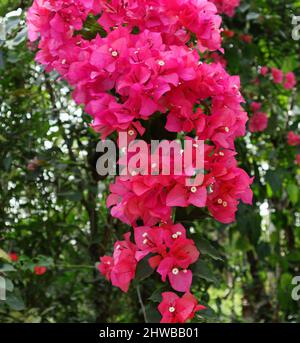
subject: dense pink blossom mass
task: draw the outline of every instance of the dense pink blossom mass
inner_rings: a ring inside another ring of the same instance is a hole
[[[214,218],[223,223],[234,222],[239,201],[252,204],[251,178],[237,165],[234,141],[245,134],[245,127],[248,117],[241,105],[244,101],[240,91],[240,77],[229,75],[224,68],[226,64],[222,58],[215,58],[217,52],[222,53],[221,40],[221,18],[217,12],[233,16],[239,0],[127,0],[35,0],[27,16],[30,42],[38,42],[37,61],[43,65],[48,72],[54,70],[73,87],[73,99],[79,104],[83,104],[85,111],[93,117],[92,126],[102,139],[115,132],[127,131],[131,136],[142,136],[145,130],[144,125],[155,113],[166,117],[166,131],[194,135],[205,142],[203,182],[201,186],[186,187],[186,178],[191,175],[135,175],[118,177],[110,187],[111,193],[107,201],[113,216],[133,227],[133,234],[127,233],[123,240],[115,243],[113,255],[101,257],[98,269],[115,286],[126,292],[135,276],[137,264],[144,258],[149,258],[149,264],[160,276],[163,282],[168,281],[172,290],[185,293],[181,298],[173,292],[163,293],[163,300],[159,307],[163,322],[184,322],[193,318],[196,312],[203,308],[190,293],[192,281],[192,267],[199,258],[200,254],[193,240],[187,237],[186,229],[180,224],[172,221],[171,216],[175,208],[193,206],[207,209]],[[93,17],[99,28],[98,34],[90,39],[85,38],[84,30],[87,19]],[[286,75],[286,88],[291,87],[293,80],[292,75]],[[273,70],[274,77],[278,82],[280,77]],[[213,56],[214,62],[209,62],[209,56]]]

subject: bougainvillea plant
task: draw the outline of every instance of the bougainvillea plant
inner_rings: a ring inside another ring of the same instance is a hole
[[[84,105],[85,112],[93,117],[92,126],[102,140],[114,133],[127,132],[131,138],[140,137],[147,133],[147,121],[159,114],[165,122],[165,130],[187,139],[199,139],[204,141],[204,161],[203,182],[201,186],[188,187],[185,182],[189,175],[155,175],[147,176],[137,173],[124,177],[120,175],[110,187],[111,193],[107,200],[112,215],[132,227],[132,231],[124,235],[124,240],[115,242],[113,255],[100,258],[99,271],[115,286],[126,292],[135,276],[138,263],[147,257],[151,268],[156,270],[164,283],[168,282],[172,291],[162,293],[163,299],[158,309],[162,316],[161,322],[184,322],[193,318],[196,312],[204,308],[190,292],[193,278],[191,267],[200,257],[200,253],[184,227],[175,221],[175,208],[192,206],[206,208],[215,219],[223,223],[234,222],[239,201],[252,204],[251,178],[237,165],[234,141],[245,134],[245,127],[248,117],[241,105],[244,101],[240,91],[239,76],[230,76],[225,69],[226,64],[217,52],[222,54],[221,35],[221,18],[218,11],[232,16],[240,1],[174,0],[133,0],[129,1],[113,0],[35,0],[27,16],[30,43],[38,42],[36,61],[44,65],[47,72],[55,71],[74,88],[73,97],[77,104]],[[95,21],[98,31],[96,36],[88,37],[84,32],[85,25],[91,18]],[[286,78],[287,87],[294,82],[289,74]],[[273,70],[274,81],[280,78],[277,71]],[[39,274],[46,272],[40,269],[35,272]]]

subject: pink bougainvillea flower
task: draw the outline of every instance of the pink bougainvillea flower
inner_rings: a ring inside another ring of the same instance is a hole
[[[43,164],[44,161],[41,160],[36,157],[28,161],[27,168],[30,171],[34,171]]]
[[[266,76],[268,74],[269,70],[270,69],[266,66],[262,66],[260,70],[260,74],[263,76]]]
[[[245,171],[239,168],[231,168],[227,170],[223,168],[223,175],[221,175],[212,183],[211,187],[211,191],[208,197],[208,202],[207,206],[212,215],[218,220],[223,223],[232,223],[235,219],[235,214],[237,210],[238,199],[241,199],[244,203],[248,204],[252,204],[252,197],[253,195],[250,186],[253,182],[253,178],[250,178]]]
[[[295,162],[299,167],[300,165],[300,154],[297,154],[296,157]]]
[[[292,89],[296,86],[297,83],[295,75],[293,72],[288,72],[285,76],[284,88],[289,89],[287,90]]]
[[[283,81],[283,72],[279,69],[272,67],[271,70],[272,75],[274,83],[279,84],[281,84]]]
[[[296,146],[300,145],[300,135],[296,134],[292,131],[289,131],[288,134],[288,144],[291,146]]]
[[[205,207],[206,203],[207,196],[207,192],[206,187],[202,186],[203,187],[187,187],[184,185],[178,184],[173,188],[171,189],[167,196],[166,201],[167,206],[172,207],[186,207],[191,204],[197,207]]]
[[[255,112],[252,116],[249,121],[249,128],[250,132],[254,133],[255,132],[261,132],[263,131],[267,128],[268,124],[268,117],[266,113],[262,112]]]
[[[120,288],[123,292],[127,292],[129,288],[130,283],[134,277],[136,269],[137,261],[135,255],[137,249],[135,244],[130,241],[130,233],[124,234],[124,241],[118,241],[115,243],[113,257],[105,256],[100,259],[100,263],[98,266],[99,271],[105,276],[107,280],[111,281],[112,285]]]
[[[202,305],[198,304],[196,298],[190,293],[185,293],[181,298],[172,292],[163,292],[162,295],[162,302],[159,304],[158,309],[162,316],[161,323],[183,323],[194,318],[196,312],[206,309],[206,307]]]
[[[199,253],[192,240],[186,239],[186,232],[184,228],[181,224],[163,224],[162,226],[156,227],[138,227],[134,229],[135,233],[135,240],[139,250],[136,253],[136,257],[138,261],[150,253],[155,255],[149,259],[149,263],[152,268],[157,270],[165,283],[167,276],[173,289],[180,292],[185,292],[189,290],[192,282],[192,274],[190,270],[187,270],[190,264],[195,263],[199,256]]]
[[[110,281],[111,272],[114,265],[114,262],[113,257],[109,256],[104,256],[100,258],[100,262],[98,266],[98,268],[102,275],[109,281]]]
[[[187,270],[189,266],[197,261],[199,257],[199,252],[196,247],[194,241],[180,237],[173,242],[175,243],[171,246],[169,251],[161,261],[158,266],[157,271],[162,277],[162,281],[165,281],[167,276],[168,276],[172,288],[180,292],[185,292],[189,290],[192,282],[192,275],[191,271]]]
[[[135,241],[137,246],[139,250],[136,253],[136,258],[138,261],[150,253],[165,256],[167,251],[167,247],[165,243],[164,234],[164,229],[160,227],[148,227],[136,227],[134,230]]]
[[[252,102],[250,106],[251,110],[254,112],[256,112],[260,110],[262,105],[261,104],[261,103],[256,102]]]
[[[235,13],[236,8],[240,5],[240,0],[209,0],[211,1],[215,4],[217,8],[219,13],[224,13],[229,16],[232,17]]]

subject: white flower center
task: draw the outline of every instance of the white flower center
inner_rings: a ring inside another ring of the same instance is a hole
[[[178,268],[174,268],[172,271],[173,274],[176,275],[179,273],[179,269]]]

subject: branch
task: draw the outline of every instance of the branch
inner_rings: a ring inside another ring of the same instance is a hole
[[[139,302],[141,306],[142,311],[144,318],[145,323],[149,323],[148,322],[147,316],[144,304],[142,298],[140,290],[140,286],[138,285],[137,284],[136,288]]]

